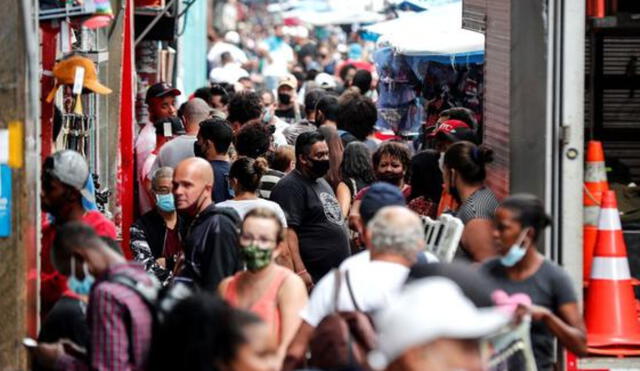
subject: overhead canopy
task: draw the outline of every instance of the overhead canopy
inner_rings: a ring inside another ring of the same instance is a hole
[[[461,3],[433,7],[421,13],[402,13],[399,18],[364,27],[365,31],[374,36],[378,36],[378,46],[392,48],[395,52],[406,55],[419,56],[431,56],[445,60],[453,58],[459,61],[481,62],[483,58],[485,38],[483,34],[467,30],[461,28],[462,18]]]
[[[384,20],[384,16],[378,13],[367,11],[332,10],[319,12],[319,11],[295,10],[283,13],[284,18],[297,18],[306,23],[316,26],[347,24],[360,23],[370,23],[377,22]]]

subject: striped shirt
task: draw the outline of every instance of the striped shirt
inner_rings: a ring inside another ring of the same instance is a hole
[[[473,219],[493,219],[495,212],[499,205],[499,203],[495,195],[489,188],[483,187],[475,192],[467,199],[463,202],[458,210],[456,215],[465,225]]]
[[[108,278],[116,274],[125,275],[134,278],[138,281],[151,284],[150,278],[141,266],[135,263],[127,263],[111,266],[105,274],[96,280],[91,291],[87,311],[87,318],[90,334],[90,345],[88,351],[88,362],[74,358],[66,354],[58,358],[55,369],[60,370],[82,370],[141,371],[145,369],[151,341],[153,319],[149,308],[138,294],[129,288],[117,283],[109,282]],[[129,344],[132,339],[133,344]]]
[[[260,198],[269,200],[270,198],[271,192],[280,179],[286,175],[284,173],[277,170],[272,169],[268,169],[265,175],[262,176],[260,184],[258,189]]]

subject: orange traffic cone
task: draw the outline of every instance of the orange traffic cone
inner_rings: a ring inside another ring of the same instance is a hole
[[[583,281],[588,282],[591,269],[591,263],[595,246],[598,227],[598,217],[600,210],[600,205],[603,192],[609,189],[606,175],[605,160],[602,143],[598,141],[589,141],[587,146],[584,191],[583,195],[584,215],[583,240]]]
[[[586,165],[584,175],[584,195],[582,201],[584,206],[583,249],[582,279],[588,283],[591,270],[591,260],[593,257],[593,249],[596,245],[596,237],[598,234],[598,216],[600,213],[600,203],[602,196],[602,192],[609,190],[609,183],[607,183],[607,173],[604,163],[604,151],[602,148],[602,142],[592,140],[587,145],[587,152]]]
[[[599,227],[585,309],[585,318],[587,329],[587,342],[588,348],[591,353],[603,355],[640,355],[640,326],[635,309],[635,299],[631,281],[626,247],[623,239],[614,191],[604,191],[599,219]]]

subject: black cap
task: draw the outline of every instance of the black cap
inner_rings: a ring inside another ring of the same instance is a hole
[[[166,135],[167,136],[173,136],[182,135],[186,133],[185,129],[181,120],[177,117],[166,117],[155,122],[154,124],[156,135],[165,136],[165,132],[164,128],[166,123],[170,124],[171,130],[170,135]]]
[[[165,82],[161,82],[153,85],[148,88],[146,94],[146,102],[148,103],[151,98],[163,97],[169,95],[174,96],[181,95],[180,90],[174,88],[169,84]]]

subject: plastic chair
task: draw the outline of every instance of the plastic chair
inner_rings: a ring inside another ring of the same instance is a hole
[[[464,226],[461,220],[448,214],[443,214],[436,220],[426,217],[422,217],[425,230],[426,249],[437,256],[441,262],[451,262],[456,252],[463,232]]]

